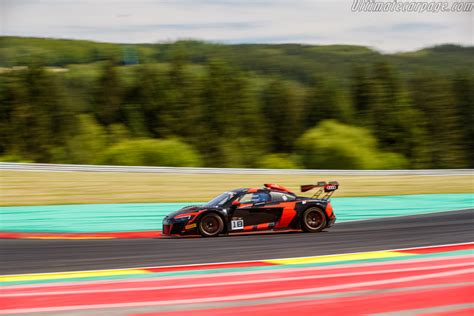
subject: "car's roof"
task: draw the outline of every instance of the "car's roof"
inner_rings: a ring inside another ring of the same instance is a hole
[[[262,191],[272,192],[283,193],[292,195],[296,195],[294,194],[295,193],[278,190],[277,190],[266,188],[238,188],[231,191],[237,194],[245,193],[251,191],[251,192]]]
[[[238,193],[236,194],[246,192],[248,189],[249,188],[237,188],[239,189],[234,189],[230,191],[236,193]]]

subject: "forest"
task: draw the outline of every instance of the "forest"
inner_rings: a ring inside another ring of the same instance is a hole
[[[366,47],[345,45],[257,44],[228,45],[191,40],[152,44],[121,44],[40,38],[0,37],[0,161],[24,162],[165,166],[339,169],[385,169],[474,168],[474,47],[442,45],[409,52],[386,54]]]

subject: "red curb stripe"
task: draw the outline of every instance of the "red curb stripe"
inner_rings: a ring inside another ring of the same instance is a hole
[[[125,239],[132,238],[152,238],[161,237],[161,231],[141,231],[137,232],[111,232],[89,233],[27,233],[5,232],[0,232],[0,239],[18,239],[41,238],[121,238]]]
[[[467,250],[474,249],[474,243],[470,243],[472,244],[452,245],[447,246],[431,247],[423,247],[414,249],[398,250],[397,251],[397,252],[414,254],[427,254],[443,252],[447,252],[463,250]]]
[[[190,300],[196,300],[196,302],[237,300],[237,296],[244,296],[240,300],[270,297],[287,297],[297,295],[293,293],[283,293],[294,291],[307,291],[303,294],[318,293],[334,293],[343,292],[349,290],[354,291],[364,289],[374,290],[387,288],[410,287],[416,286],[460,283],[473,276],[473,274],[441,275],[443,273],[452,273],[451,269],[444,268],[432,273],[427,271],[421,274],[417,271],[408,271],[367,276],[361,275],[339,277],[321,278],[318,283],[327,288],[319,290],[317,285],[310,282],[290,282],[283,280],[271,283],[226,285],[224,292],[221,285],[206,286],[205,290],[198,285],[187,288],[169,290],[165,289],[145,289],[135,291],[94,293],[74,294],[62,294],[54,295],[54,298],[47,294],[41,295],[35,295],[34,299],[28,296],[12,297],[3,297],[0,302],[4,310],[39,308],[43,309],[58,308],[62,310],[76,310],[95,306],[100,307],[124,307],[130,304],[140,306],[149,302],[166,302],[175,301],[175,304],[181,304]],[[424,278],[410,280],[405,278]],[[328,288],[333,285],[334,289]]]
[[[123,279],[83,281],[83,280],[61,283],[26,284],[9,286],[2,289],[2,295],[11,292],[26,292],[37,291],[37,288],[76,290],[95,288],[93,289],[133,288],[140,286],[176,285],[176,283],[184,281],[187,284],[193,284],[219,282],[225,278],[225,282],[240,281],[254,281],[258,278],[265,278],[272,279],[281,277],[283,270],[285,273],[285,277],[307,277],[309,272],[321,276],[331,274],[343,274],[354,273],[363,274],[368,271],[377,271],[377,273],[387,270],[411,270],[426,271],[426,266],[422,265],[430,262],[430,268],[449,266],[455,268],[467,266],[473,266],[472,257],[432,261],[435,266],[431,266],[431,261],[391,264],[382,263],[367,265],[359,264],[340,268],[333,266],[310,268],[284,269],[275,269],[260,271],[249,271],[245,269],[238,271],[214,273],[211,274],[205,273],[198,276],[194,275],[190,279],[187,275],[161,276],[151,273],[148,274],[149,278],[141,279]],[[200,270],[198,266],[189,268],[189,270]],[[140,270],[146,270],[146,268],[140,268]]]
[[[423,316],[470,316],[474,315],[474,308],[468,308],[464,309],[452,311],[440,312],[433,313],[423,314]]]
[[[18,293],[24,293],[35,292],[39,289],[46,290],[91,290],[89,289],[103,290],[119,288],[123,289],[128,288],[159,286],[171,286],[184,282],[187,284],[196,284],[218,282],[222,280],[226,282],[239,281],[251,281],[259,278],[274,279],[282,276],[282,270],[278,269],[262,271],[247,271],[243,268],[241,271],[233,272],[222,272],[214,274],[202,274],[198,276],[177,276],[159,277],[155,274],[151,273],[149,278],[141,279],[131,279],[97,280],[87,281],[81,280],[62,283],[51,283],[35,284],[15,285],[2,288],[2,295]],[[388,264],[384,262],[375,264],[362,264],[341,267],[331,266],[311,268],[284,269],[284,273],[285,277],[298,277],[307,276],[310,274],[320,275],[337,274],[358,273],[369,271],[380,273],[385,270],[412,269],[423,268],[428,263],[430,268],[436,268],[447,265],[458,265],[462,266],[472,264],[472,256],[466,256],[463,258],[459,258],[446,260],[446,258],[418,262],[400,262]],[[189,270],[199,270],[199,265],[189,266]],[[154,267],[136,268],[140,270],[146,270]]]
[[[453,288],[443,288],[430,290],[406,291],[394,293],[387,293],[359,296],[351,296],[348,298],[343,298],[320,300],[306,300],[267,304],[251,305],[246,305],[235,307],[166,312],[136,313],[130,314],[134,316],[204,316],[208,315],[223,316],[233,315],[237,314],[242,316],[253,315],[265,316],[284,315],[316,315],[318,310],[320,314],[329,315],[341,315],[348,314],[349,310],[351,315],[363,315],[379,313],[395,312],[423,308],[429,308],[447,306],[457,304],[462,304],[471,303],[470,293],[474,290],[474,286],[460,286]],[[456,310],[445,313],[434,313],[430,315],[455,315]],[[468,314],[460,313],[456,315],[466,315]],[[468,311],[467,308],[462,311]]]
[[[0,239],[38,239],[45,238],[43,239],[52,238],[60,239],[91,238],[89,239],[98,238],[96,239],[105,238],[130,239],[135,238],[192,238],[201,237],[198,235],[182,235],[184,236],[174,235],[170,236],[166,235],[162,235],[161,231],[139,231],[137,232],[109,232],[87,233],[45,233],[37,232],[39,233],[17,232],[0,232]],[[256,231],[233,233],[229,235],[237,235],[270,234],[296,232],[299,230],[280,230],[276,231],[266,231],[262,232]]]

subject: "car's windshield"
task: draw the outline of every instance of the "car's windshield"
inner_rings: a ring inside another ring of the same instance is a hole
[[[236,195],[235,194],[234,192],[225,192],[207,203],[206,205],[213,206],[221,206],[227,202]]]

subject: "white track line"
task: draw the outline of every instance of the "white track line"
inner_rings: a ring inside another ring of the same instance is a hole
[[[449,268],[453,268],[474,266],[474,262],[469,262],[467,263],[463,263],[442,265],[423,267],[418,267],[399,269],[394,269],[371,271],[317,275],[288,277],[269,279],[260,279],[240,281],[218,282],[210,283],[190,284],[166,286],[138,287],[129,288],[107,289],[83,290],[47,291],[41,292],[33,292],[13,294],[0,294],[0,297],[20,297],[29,296],[52,295],[80,294],[97,293],[126,292],[136,291],[157,290],[165,290],[180,289],[200,287],[211,287],[220,286],[239,285],[265,283],[289,281],[295,281],[317,279],[322,279],[339,277],[371,275],[375,274],[403,272],[422,271]]]
[[[204,298],[155,301],[142,302],[124,303],[100,304],[82,305],[38,308],[24,308],[1,310],[0,314],[26,313],[41,312],[69,311],[78,310],[86,310],[104,308],[132,307],[145,306],[156,306],[186,304],[194,304],[216,302],[255,299],[285,296],[290,296],[328,291],[342,290],[354,288],[392,284],[397,283],[417,281],[421,280],[467,274],[474,272],[474,268],[470,268],[461,270],[430,274],[419,276],[413,276],[396,278],[384,280],[364,282],[353,283],[338,285],[301,289],[285,290],[261,293],[245,294],[224,296]]]

